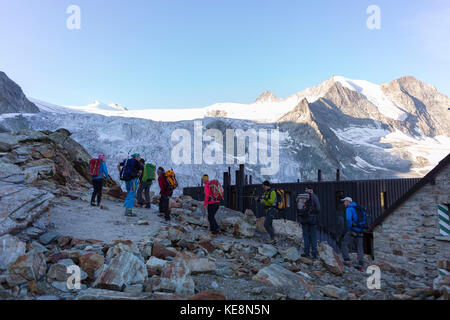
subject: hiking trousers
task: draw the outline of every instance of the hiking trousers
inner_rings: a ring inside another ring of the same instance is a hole
[[[138,183],[138,178],[127,181],[126,182],[126,188],[127,194],[124,203],[124,207],[128,208],[126,209],[130,209],[134,208],[134,205],[135,199]]]
[[[302,228],[304,244],[304,254],[309,256],[311,252],[313,256],[317,256],[317,225],[315,224],[302,223]]]
[[[215,216],[216,213],[219,207],[219,203],[215,203],[211,204],[208,204],[207,208],[208,214],[208,218],[210,226],[211,233],[213,234],[217,234],[219,229],[219,227],[216,221]]]
[[[273,220],[276,210],[276,209],[272,207],[264,209],[266,212],[265,217],[264,226],[269,235],[272,241],[275,238],[273,226]]]
[[[349,252],[349,246],[355,244],[356,244],[357,251],[358,263],[363,266],[364,253],[363,248],[363,234],[361,233],[356,233],[351,231],[347,231],[344,237],[341,250],[342,250],[342,254],[344,259],[344,261],[350,261]]]
[[[97,205],[100,205],[102,198],[102,192],[104,181],[104,179],[100,178],[102,179],[92,179],[93,189],[93,191],[91,199],[91,203],[94,203],[96,198],[97,198]]]
[[[143,204],[143,200],[142,193],[144,192],[145,197],[147,205],[148,203],[149,205],[151,201],[149,192],[152,184],[152,180],[146,182],[142,182],[141,180],[137,193],[138,201],[139,204]]]
[[[159,211],[162,213],[164,213],[165,220],[168,221],[170,220],[169,201],[169,196],[167,195],[161,194],[161,196],[159,206]]]

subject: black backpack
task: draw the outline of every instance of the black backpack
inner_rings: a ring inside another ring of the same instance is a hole
[[[120,172],[120,180],[125,181],[129,181],[137,177],[136,173],[133,171],[135,171],[134,167],[135,163],[134,161],[137,161],[134,159],[127,159],[124,164]]]

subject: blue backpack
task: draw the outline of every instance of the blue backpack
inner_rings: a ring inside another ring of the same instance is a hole
[[[137,160],[131,159],[127,159],[124,164],[120,172],[120,180],[125,181],[129,181],[136,177],[136,173],[134,173],[135,169],[134,170],[135,163],[133,162]]]
[[[354,207],[354,208],[356,212],[356,221],[353,221],[352,225],[352,229],[353,229],[358,232],[365,232],[369,229],[368,225],[367,216],[367,211],[365,207],[358,205]]]

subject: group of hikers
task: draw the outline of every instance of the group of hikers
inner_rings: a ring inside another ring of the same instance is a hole
[[[136,217],[135,207],[136,195],[137,197],[137,205],[150,209],[151,205],[150,189],[154,180],[158,179],[160,190],[159,212],[164,214],[165,221],[170,221],[169,200],[173,193],[173,190],[178,186],[172,169],[166,172],[164,168],[160,167],[156,170],[156,166],[145,161],[139,153],[132,154],[130,158],[126,159],[117,165],[119,173],[120,179],[125,182],[126,192],[126,196],[124,202],[125,216]],[[106,181],[109,177],[105,156],[101,154],[96,158],[91,160],[89,166],[89,172],[92,177],[93,190],[91,198],[91,206],[100,206],[102,198],[102,189]]]
[[[345,207],[345,218],[343,239],[341,249],[344,260],[344,264],[350,266],[349,247],[356,244],[358,262],[354,267],[362,270],[364,262],[363,240],[364,232],[367,231],[367,216],[365,208],[356,204],[351,197],[344,197],[341,201]],[[317,247],[317,240],[319,217],[321,209],[320,202],[312,187],[307,185],[304,194],[297,195],[297,213],[302,229],[304,244],[304,250],[301,256],[304,257],[316,259],[318,254]],[[277,195],[278,190],[272,187],[270,181],[264,181],[263,184],[264,193],[262,197],[255,197],[255,200],[259,200],[263,203],[265,220],[264,225],[265,229],[270,237],[269,244],[275,244],[276,240],[272,224],[275,215],[280,207],[276,205],[279,198]]]
[[[127,192],[124,204],[126,216],[136,217],[134,209],[137,193],[137,203],[140,207],[145,204],[147,209],[151,207],[150,188],[157,175],[160,191],[159,212],[164,214],[165,221],[170,221],[169,201],[177,184],[173,170],[166,171],[161,167],[155,170],[156,166],[145,162],[137,152],[117,165],[121,181],[125,182]],[[301,257],[317,259],[318,224],[321,208],[319,200],[312,187],[307,186],[304,194],[297,195],[297,214],[303,231],[304,249]],[[358,264],[354,266],[358,269],[363,269],[363,236],[366,229],[367,221],[365,209],[354,202],[351,197],[346,197],[341,200],[345,207],[345,229],[341,249],[345,264],[350,266],[349,246],[356,244]],[[269,244],[275,245],[277,241],[273,226],[273,221],[277,213],[283,210],[286,206],[280,205],[284,195],[284,191],[274,188],[269,181],[264,181],[262,185],[264,191],[262,196],[253,196],[254,199],[263,205],[264,227],[270,237]],[[217,180],[210,180],[206,173],[202,178],[204,189],[204,199],[203,206],[207,213],[211,235],[214,239],[221,231],[215,217],[223,196],[223,188]],[[102,195],[102,189],[105,182],[109,177],[104,154],[90,161],[90,173],[92,177],[93,191],[91,201],[91,206],[100,206]],[[145,197],[145,203],[142,195],[143,193]]]

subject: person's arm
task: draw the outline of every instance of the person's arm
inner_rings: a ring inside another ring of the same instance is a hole
[[[208,204],[210,194],[209,193],[209,188],[208,184],[205,183],[204,188],[205,197],[204,200],[204,205],[202,206],[206,207]]]
[[[317,196],[318,195],[312,194],[313,198],[313,201],[315,205],[315,213],[318,214],[320,213],[321,209],[320,202]]]
[[[346,225],[348,230],[351,230],[352,224],[352,212],[351,208],[346,208]]]
[[[103,163],[104,175],[105,179],[108,179],[109,177],[107,166],[107,165],[104,161]]]

